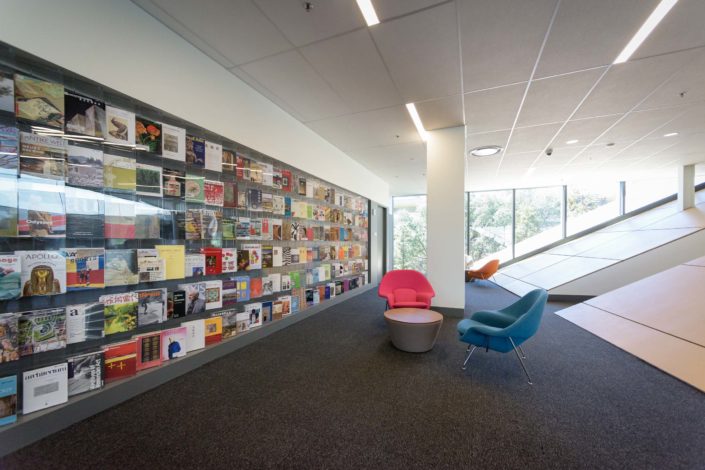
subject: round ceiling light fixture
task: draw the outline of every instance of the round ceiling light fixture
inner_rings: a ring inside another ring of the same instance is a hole
[[[488,146],[483,146],[472,149],[469,153],[474,156],[479,157],[484,157],[496,155],[502,151],[502,147],[494,145],[490,145]]]

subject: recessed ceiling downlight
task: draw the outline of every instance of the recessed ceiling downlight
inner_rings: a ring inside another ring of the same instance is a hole
[[[502,147],[494,145],[486,146],[477,147],[471,150],[470,154],[477,157],[484,157],[496,155],[502,151]]]

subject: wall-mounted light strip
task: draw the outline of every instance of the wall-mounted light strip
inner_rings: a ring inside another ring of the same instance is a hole
[[[661,21],[678,1],[679,0],[661,0],[661,1],[630,41],[614,61],[613,64],[618,64],[626,62]]]
[[[375,10],[372,4],[371,0],[356,0],[359,8],[363,15],[368,26],[372,26],[380,23]]]
[[[414,104],[415,103],[407,103],[406,106],[408,112],[416,128],[418,133],[423,141],[426,142],[428,137],[428,133],[424,128],[422,122]]]

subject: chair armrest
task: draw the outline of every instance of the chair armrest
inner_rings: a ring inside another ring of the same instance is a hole
[[[430,303],[430,300],[434,297],[434,293],[426,292],[417,292],[417,299],[420,300],[425,301]]]
[[[388,304],[391,306],[394,304],[394,294],[392,293],[388,293],[388,294],[381,296],[386,299]]]

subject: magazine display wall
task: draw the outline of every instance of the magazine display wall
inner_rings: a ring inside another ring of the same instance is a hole
[[[18,416],[66,402],[72,396],[101,388],[107,382],[120,380],[218,342],[264,326],[368,282],[368,200],[320,180],[293,167],[9,47],[0,44],[0,425],[15,423]]]

